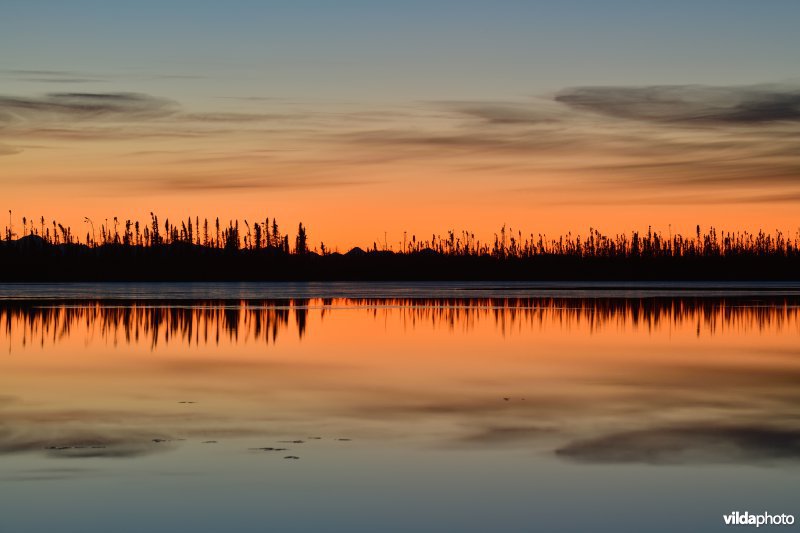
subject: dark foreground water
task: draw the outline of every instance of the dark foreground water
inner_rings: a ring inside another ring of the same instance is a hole
[[[222,284],[0,285],[0,532],[276,532],[724,531],[723,513],[800,513],[800,285],[461,284]]]

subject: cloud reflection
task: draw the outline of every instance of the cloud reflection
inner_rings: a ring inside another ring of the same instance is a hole
[[[25,424],[18,426],[5,425],[0,431],[0,455],[20,453],[38,453],[57,458],[133,458],[167,451],[175,449],[169,438],[158,432],[138,431],[126,428],[104,429],[75,427],[67,425],[47,425]],[[154,442],[155,438],[165,442]]]
[[[800,427],[790,426],[738,425],[734,426],[720,425],[717,421],[706,424],[680,427],[658,427],[642,430],[621,432],[571,443],[555,451],[560,457],[578,462],[612,464],[621,463],[671,464],[756,463],[769,463],[800,462]]]
[[[1,367],[12,386],[0,398],[0,455],[24,453],[63,458],[140,457],[182,447],[178,439],[265,439],[261,445],[313,435],[398,440],[446,449],[513,449],[579,463],[696,464],[726,463],[764,465],[800,461],[797,335],[800,330],[800,306],[796,295],[762,294],[750,296],[599,298],[538,297],[480,298],[331,298],[171,301],[7,301],[0,305],[0,340],[13,348]]]

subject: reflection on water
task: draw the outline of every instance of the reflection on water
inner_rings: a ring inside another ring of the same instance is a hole
[[[781,331],[786,328],[799,332],[800,297],[773,296],[756,298],[735,297],[719,298],[492,298],[380,298],[315,298],[309,299],[171,302],[126,301],[102,302],[95,301],[62,303],[44,300],[8,302],[0,307],[0,322],[4,325],[7,336],[20,335],[23,342],[53,343],[74,333],[86,338],[149,344],[153,348],[161,342],[182,342],[188,345],[219,343],[221,338],[236,341],[276,342],[279,333],[290,328],[290,314],[294,319],[292,326],[301,338],[305,334],[308,314],[316,311],[322,319],[334,309],[366,309],[376,317],[398,316],[410,328],[423,321],[437,328],[445,327],[468,331],[479,321],[491,320],[503,333],[530,328],[576,328],[590,333],[603,328],[628,326],[650,330],[696,325],[696,334],[721,334],[732,329],[740,331],[759,330]]]
[[[607,522],[573,512],[561,531],[634,531],[715,530],[721,513],[737,509],[792,512],[800,451],[800,295],[770,294],[723,296],[566,298],[540,295],[478,298],[366,298],[352,297],[218,300],[12,300],[0,304],[0,341],[6,349],[0,359],[0,486],[30,483],[41,494],[79,485],[100,499],[106,482],[131,482],[153,497],[133,493],[165,521],[186,517],[175,494],[191,493],[237,514],[239,531],[260,531],[265,504],[278,530],[529,531],[530,519],[544,520],[542,530],[558,530],[555,510],[595,509]],[[224,516],[192,508],[200,517],[191,531],[226,530]],[[309,511],[300,519],[280,489],[298,484]],[[27,500],[19,499],[3,513],[17,526],[32,520]],[[428,517],[422,524],[391,511],[399,500]],[[642,511],[671,520],[641,528]],[[83,522],[65,530],[103,531],[106,524]],[[40,516],[35,527],[14,527],[14,531],[48,530],[52,523]],[[683,504],[696,510],[680,514],[684,525],[676,526],[675,513]],[[468,512],[483,505],[492,521]],[[152,529],[153,523],[136,522],[129,531]],[[109,500],[109,509],[125,509],[124,500]],[[734,495],[726,488],[739,481],[744,484]],[[603,492],[620,496],[597,502]],[[248,498],[257,493],[275,504]],[[372,501],[369,511],[354,503]],[[426,506],[435,501],[440,513]]]

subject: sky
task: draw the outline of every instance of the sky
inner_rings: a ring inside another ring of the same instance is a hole
[[[148,220],[150,210],[172,220],[192,216],[261,220],[274,217],[290,232],[302,220],[313,246],[324,240],[329,250],[386,241],[395,247],[404,234],[424,236],[466,229],[487,239],[504,224],[527,233],[587,233],[590,227],[611,234],[653,228],[692,233],[696,224],[732,230],[800,231],[800,53],[800,4],[794,0],[603,1],[376,1],[72,2],[4,0],[0,13],[0,208],[11,211],[15,231],[23,218],[61,221],[83,229],[83,218]]]

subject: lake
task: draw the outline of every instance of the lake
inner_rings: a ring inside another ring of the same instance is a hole
[[[297,283],[123,284],[4,284],[0,293],[0,532],[278,532],[725,531],[722,515],[736,511],[798,514],[800,443],[800,284]]]

